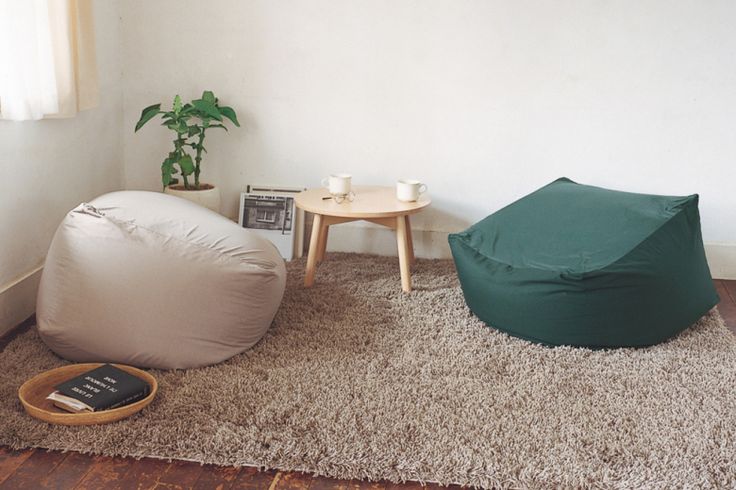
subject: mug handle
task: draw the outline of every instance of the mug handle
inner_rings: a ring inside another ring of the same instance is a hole
[[[426,184],[421,184],[418,191],[420,195],[426,192],[428,188]]]
[[[321,185],[326,188],[329,188],[329,178],[323,178],[321,181]]]

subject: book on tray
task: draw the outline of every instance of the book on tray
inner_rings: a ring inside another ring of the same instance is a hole
[[[46,397],[59,408],[73,413],[92,412],[112,409],[138,401],[146,397],[150,392],[150,385],[143,380],[111,364],[106,364],[80,375],[56,386],[56,390]]]

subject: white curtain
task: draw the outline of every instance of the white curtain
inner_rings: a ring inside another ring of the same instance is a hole
[[[97,83],[91,5],[91,0],[0,0],[0,118],[12,120],[35,120],[47,117],[70,117],[83,110],[97,105]]]

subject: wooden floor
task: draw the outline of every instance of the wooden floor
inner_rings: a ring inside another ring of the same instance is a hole
[[[0,446],[0,490],[5,489],[141,489],[308,489],[312,490],[331,489],[367,489],[422,488],[417,482],[399,485],[388,483],[338,480],[294,472],[258,471],[252,468],[221,467],[181,461],[170,462],[146,458],[139,460],[129,458],[90,456],[72,452],[66,453],[36,449],[13,451]],[[715,284],[722,301],[718,307],[730,330],[736,335],[736,281],[715,280]],[[16,334],[29,326],[30,322],[0,341],[0,350]],[[431,484],[424,488],[441,488]]]

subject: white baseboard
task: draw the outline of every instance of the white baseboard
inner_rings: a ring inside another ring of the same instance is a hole
[[[396,240],[393,232],[387,228],[376,226],[356,226],[350,224],[330,227],[328,246],[328,251],[353,252],[368,253],[382,255],[397,255]],[[736,245],[708,243],[705,248],[712,276],[717,279],[736,279]],[[447,240],[448,232],[413,230],[413,236],[416,256],[424,258],[451,258],[451,254]]]
[[[35,312],[37,292],[43,266],[41,265],[20,276],[7,284],[0,286],[0,335],[4,334],[27,319]]]

